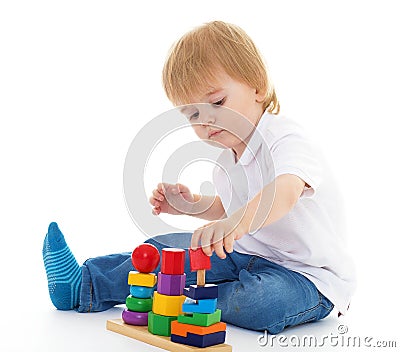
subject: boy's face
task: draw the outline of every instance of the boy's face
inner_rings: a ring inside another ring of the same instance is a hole
[[[239,159],[242,154],[248,141],[263,112],[262,103],[263,96],[246,84],[233,79],[224,72],[220,72],[215,77],[215,83],[212,89],[200,96],[193,97],[191,100],[194,104],[185,105],[181,110],[191,123],[194,130],[200,139],[219,147],[233,149]]]

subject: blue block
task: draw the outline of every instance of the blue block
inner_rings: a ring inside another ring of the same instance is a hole
[[[213,299],[218,298],[218,286],[214,284],[207,284],[204,286],[191,285],[187,288],[184,288],[183,294],[187,297],[188,297],[194,300]]]
[[[154,287],[148,287],[132,285],[130,287],[130,293],[133,297],[140,298],[151,298],[154,290]]]
[[[202,348],[223,343],[224,343],[226,335],[226,331],[221,331],[213,333],[204,335],[199,335],[188,332],[186,337],[178,335],[171,334],[171,341],[174,342],[188,345]]]
[[[186,298],[185,302],[182,305],[182,312],[187,313],[199,313],[210,314],[215,312],[216,310],[217,303],[217,299],[205,299],[196,301],[189,298]]]

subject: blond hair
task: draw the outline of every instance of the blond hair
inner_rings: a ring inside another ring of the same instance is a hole
[[[280,106],[273,86],[268,76],[266,67],[258,50],[249,36],[238,26],[220,21],[213,21],[196,28],[186,34],[174,44],[169,53],[163,69],[163,85],[168,98],[175,105],[188,104],[193,97],[202,93],[215,81],[215,73],[221,68],[231,77],[255,89],[264,96],[263,109],[274,114],[279,114]]]

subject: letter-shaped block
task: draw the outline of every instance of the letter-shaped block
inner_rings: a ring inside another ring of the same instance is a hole
[[[148,323],[148,313],[146,312],[135,312],[125,309],[122,313],[122,318],[125,323],[131,325],[147,325]]]
[[[137,298],[130,295],[126,298],[126,306],[130,311],[141,312],[147,312],[152,310],[152,303],[153,299],[151,298]]]
[[[152,287],[156,284],[157,280],[156,274],[152,273],[142,273],[135,271],[130,271],[129,273],[128,280],[128,284],[130,285],[139,286]]]
[[[173,296],[178,296],[182,295],[185,287],[186,279],[186,274],[178,275],[170,275],[159,272],[158,277],[157,292],[161,294]]]
[[[190,285],[189,287],[184,289],[183,294],[188,297],[194,300],[211,299],[218,298],[218,286],[214,284],[207,284],[204,286]]]
[[[153,293],[154,289],[153,287],[137,286],[133,285],[131,286],[130,287],[130,293],[133,297],[140,298],[151,298],[151,297]]]
[[[160,294],[155,290],[153,298],[153,307],[152,309],[155,314],[167,316],[176,316],[182,314],[182,305],[185,300],[185,295],[177,296],[169,296]]]
[[[155,335],[168,336],[172,335],[171,334],[171,322],[177,319],[177,317],[173,316],[165,316],[154,314],[153,312],[149,312],[148,315],[148,331]]]
[[[181,323],[177,321],[173,321],[171,324],[171,334],[182,336],[186,337],[188,333],[194,333],[192,334],[202,335],[211,334],[216,332],[225,331],[226,329],[226,324],[222,322],[219,322],[215,324],[211,325],[207,327]]]
[[[163,248],[162,251],[162,258],[161,271],[163,274],[176,275],[180,275],[184,274],[185,255],[185,251],[183,249],[173,248]]]
[[[213,313],[216,311],[217,299],[205,299],[196,301],[189,298],[186,298],[186,300],[182,306],[182,311],[186,313],[201,313],[208,314]]]
[[[211,264],[210,257],[205,254],[201,248],[199,248],[195,250],[189,249],[190,266],[190,270],[192,271],[203,270],[207,270],[211,269]]]
[[[202,348],[211,346],[224,343],[226,334],[226,331],[217,332],[210,334],[204,335],[200,335],[189,333],[188,332],[187,337],[183,337],[178,335],[171,334],[171,341],[174,342],[188,345]]]
[[[221,318],[221,310],[217,309],[214,313],[208,314],[196,313],[179,315],[177,321],[186,324],[189,324],[201,326],[209,326],[216,323],[220,322]]]

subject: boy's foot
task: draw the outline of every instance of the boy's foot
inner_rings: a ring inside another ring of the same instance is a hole
[[[47,235],[44,240],[43,249],[43,258],[47,276],[49,292],[51,300],[55,307],[60,310],[70,310],[78,306],[81,281],[81,269],[65,241],[64,237],[58,227],[57,223],[52,222],[49,226]]]

